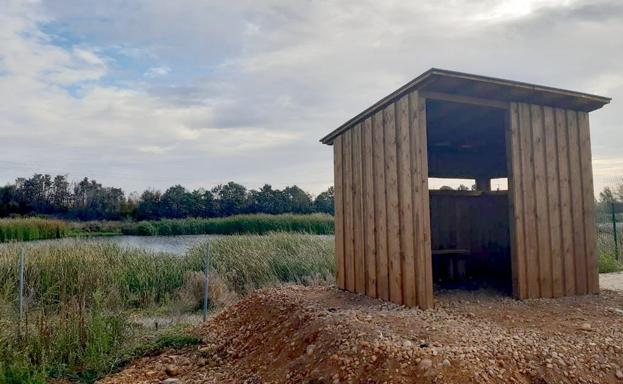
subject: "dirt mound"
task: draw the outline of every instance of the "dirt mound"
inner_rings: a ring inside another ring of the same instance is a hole
[[[169,382],[194,383],[405,383],[419,382],[454,383],[623,383],[623,293],[604,291],[601,295],[550,300],[533,300],[521,302],[487,293],[449,293],[438,295],[435,309],[426,311],[405,308],[325,287],[284,287],[259,291],[222,312],[193,331],[204,339],[204,345],[169,351],[159,356],[140,359],[123,371],[102,381],[106,383],[158,383],[170,376]]]

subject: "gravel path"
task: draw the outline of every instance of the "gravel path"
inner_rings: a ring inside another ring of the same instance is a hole
[[[623,291],[623,272],[616,272],[614,273],[608,273],[600,274],[599,282],[601,289],[606,289],[619,291]]]
[[[490,292],[442,292],[437,295],[435,309],[425,311],[406,308],[328,287],[286,287],[262,290],[229,307],[192,331],[204,341],[202,345],[167,351],[160,355],[138,359],[124,370],[100,381],[107,384],[144,383],[211,384],[232,383],[249,384],[288,383],[342,384],[351,383],[511,383],[520,384],[543,383],[602,383],[623,384],[623,291],[605,290],[599,295],[519,301]]]

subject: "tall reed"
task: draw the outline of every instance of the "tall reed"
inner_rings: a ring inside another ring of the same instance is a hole
[[[323,214],[301,215],[294,215],[290,214],[278,215],[257,214],[255,215],[240,215],[221,218],[195,218],[171,220],[149,221],[144,221],[136,223],[125,224],[122,229],[123,234],[148,236],[152,235],[176,235],[199,234],[266,234],[272,232],[298,232],[312,234],[334,234],[334,221],[332,216]]]
[[[130,312],[134,316],[144,310],[179,305],[188,290],[197,291],[197,286],[201,287],[207,245],[196,247],[183,256],[124,248],[111,244],[88,242],[76,239],[56,244],[3,244],[0,248],[0,360],[0,382],[15,383],[42,383],[50,377],[71,377],[90,382],[116,365],[128,342],[138,343],[137,326],[130,321]],[[210,265],[213,282],[223,281],[227,289],[242,294],[252,289],[283,282],[306,282],[331,279],[335,269],[333,261],[333,240],[329,237],[282,233],[277,233],[264,236],[230,236],[212,240]],[[19,284],[18,262],[21,251],[25,252],[26,318],[18,328],[17,288]],[[219,289],[211,289],[212,295]]]
[[[53,220],[37,218],[23,218],[18,219],[0,219],[0,243],[12,241],[24,241],[59,238],[64,237],[68,229],[67,224],[60,220]]]

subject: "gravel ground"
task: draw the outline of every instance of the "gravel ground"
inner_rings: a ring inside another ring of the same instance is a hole
[[[437,295],[436,309],[424,311],[406,308],[338,290],[332,287],[288,287],[260,291],[229,307],[192,331],[205,341],[202,345],[167,351],[160,355],[139,359],[123,371],[104,379],[101,383],[430,383],[623,383],[623,292],[605,290],[599,295],[553,299],[518,301],[489,292],[443,292]]]
[[[610,273],[600,274],[599,281],[601,289],[606,289],[619,291],[623,291],[623,272],[616,272],[614,273]]]

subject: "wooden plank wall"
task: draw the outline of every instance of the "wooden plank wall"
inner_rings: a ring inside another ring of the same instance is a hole
[[[465,249],[473,253],[477,253],[494,249],[505,249],[510,250],[509,237],[509,229],[508,194],[504,192],[490,192],[454,191],[432,190],[430,194],[431,230],[432,250]],[[507,257],[510,261],[510,253]]]
[[[511,175],[509,179],[509,190],[511,194],[511,240],[513,256],[513,283],[514,295],[520,299],[594,293],[599,292],[596,256],[593,186],[588,118],[588,113],[520,103],[511,103],[508,139],[509,167]]]
[[[337,283],[340,288],[392,301],[399,304],[428,308],[432,306],[432,275],[427,155],[426,147],[425,102],[416,92],[404,96],[337,137],[334,143]]]

